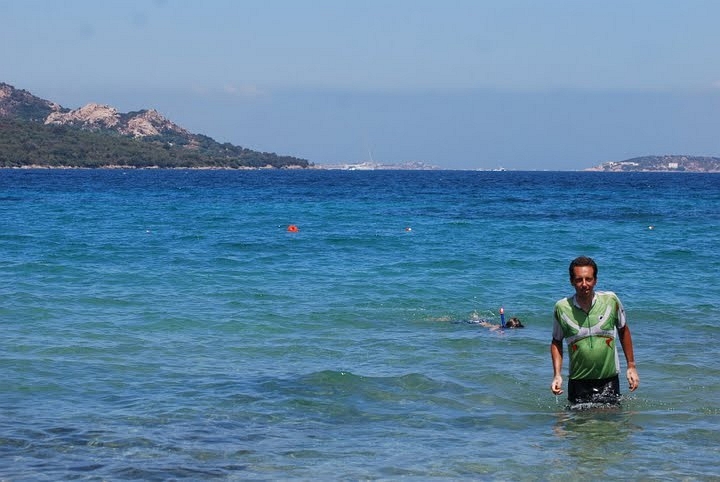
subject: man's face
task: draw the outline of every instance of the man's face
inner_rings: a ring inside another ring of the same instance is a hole
[[[597,281],[595,277],[591,266],[577,266],[573,268],[573,276],[570,283],[574,286],[576,293],[579,297],[587,297],[592,294]]]

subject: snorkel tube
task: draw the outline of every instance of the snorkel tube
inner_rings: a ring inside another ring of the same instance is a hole
[[[505,328],[505,321],[504,308],[502,307],[500,307],[499,311],[501,322],[501,328]]]

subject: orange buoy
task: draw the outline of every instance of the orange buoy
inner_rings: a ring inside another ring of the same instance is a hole
[[[287,229],[288,232],[298,232],[299,230],[297,226],[292,224],[288,226]]]

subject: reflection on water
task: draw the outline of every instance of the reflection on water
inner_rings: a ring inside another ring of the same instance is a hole
[[[636,412],[626,410],[619,406],[608,406],[586,407],[582,410],[569,410],[558,413],[556,421],[553,427],[553,433],[561,442],[560,446],[563,453],[559,455],[576,468],[578,476],[583,474],[597,476],[601,474],[608,476],[615,476],[619,474],[608,472],[608,468],[622,466],[621,462],[634,452],[636,447],[632,435],[643,430],[640,426],[633,422]]]
[[[587,408],[583,410],[569,410],[558,413],[554,431],[557,436],[569,438],[589,435],[595,438],[595,444],[607,441],[614,442],[642,428],[631,422],[634,412],[624,410],[619,406],[600,406],[593,408]]]

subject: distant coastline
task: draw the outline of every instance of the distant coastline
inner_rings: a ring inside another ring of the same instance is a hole
[[[318,169],[335,170],[442,170],[442,168],[419,161],[411,161],[394,164],[379,163],[372,161],[363,161],[365,162],[351,163],[343,163],[318,165],[313,166]]]
[[[450,169],[437,166],[413,166],[406,163],[392,164],[378,164],[370,165],[366,163],[328,164],[311,164],[307,167],[295,165],[276,166],[270,165],[254,167],[250,166],[177,165],[173,166],[163,165],[132,165],[114,164],[90,166],[70,165],[30,164],[2,165],[0,162],[0,170],[10,169],[15,170],[196,170],[219,171],[262,171],[297,170],[354,171],[459,171],[482,172],[551,172],[555,170],[527,170],[501,169]],[[698,173],[715,174],[720,173],[720,169],[713,169],[702,167],[681,168],[645,167],[633,163],[625,164],[629,161],[607,162],[599,166],[589,168],[573,170],[557,170],[557,172],[582,172],[631,173],[635,172],[650,173]]]
[[[421,161],[410,161],[391,164],[372,161],[350,162],[319,165],[304,159],[272,152],[261,152],[228,143],[220,143],[205,135],[192,133],[172,122],[153,109],[122,113],[110,106],[91,103],[77,109],[71,110],[0,81],[0,168],[43,169],[177,169],[235,170],[300,169],[353,170],[445,170],[441,167]],[[720,173],[720,157],[677,155],[651,155],[620,161],[610,161],[578,171],[612,172],[681,172]],[[496,168],[492,169],[466,169],[480,171],[504,171],[509,169]]]
[[[683,172],[720,173],[720,157],[698,156],[670,155],[664,155],[662,156],[646,156],[634,158],[623,161],[615,161],[607,162],[591,168],[585,169],[585,171],[618,172]]]

